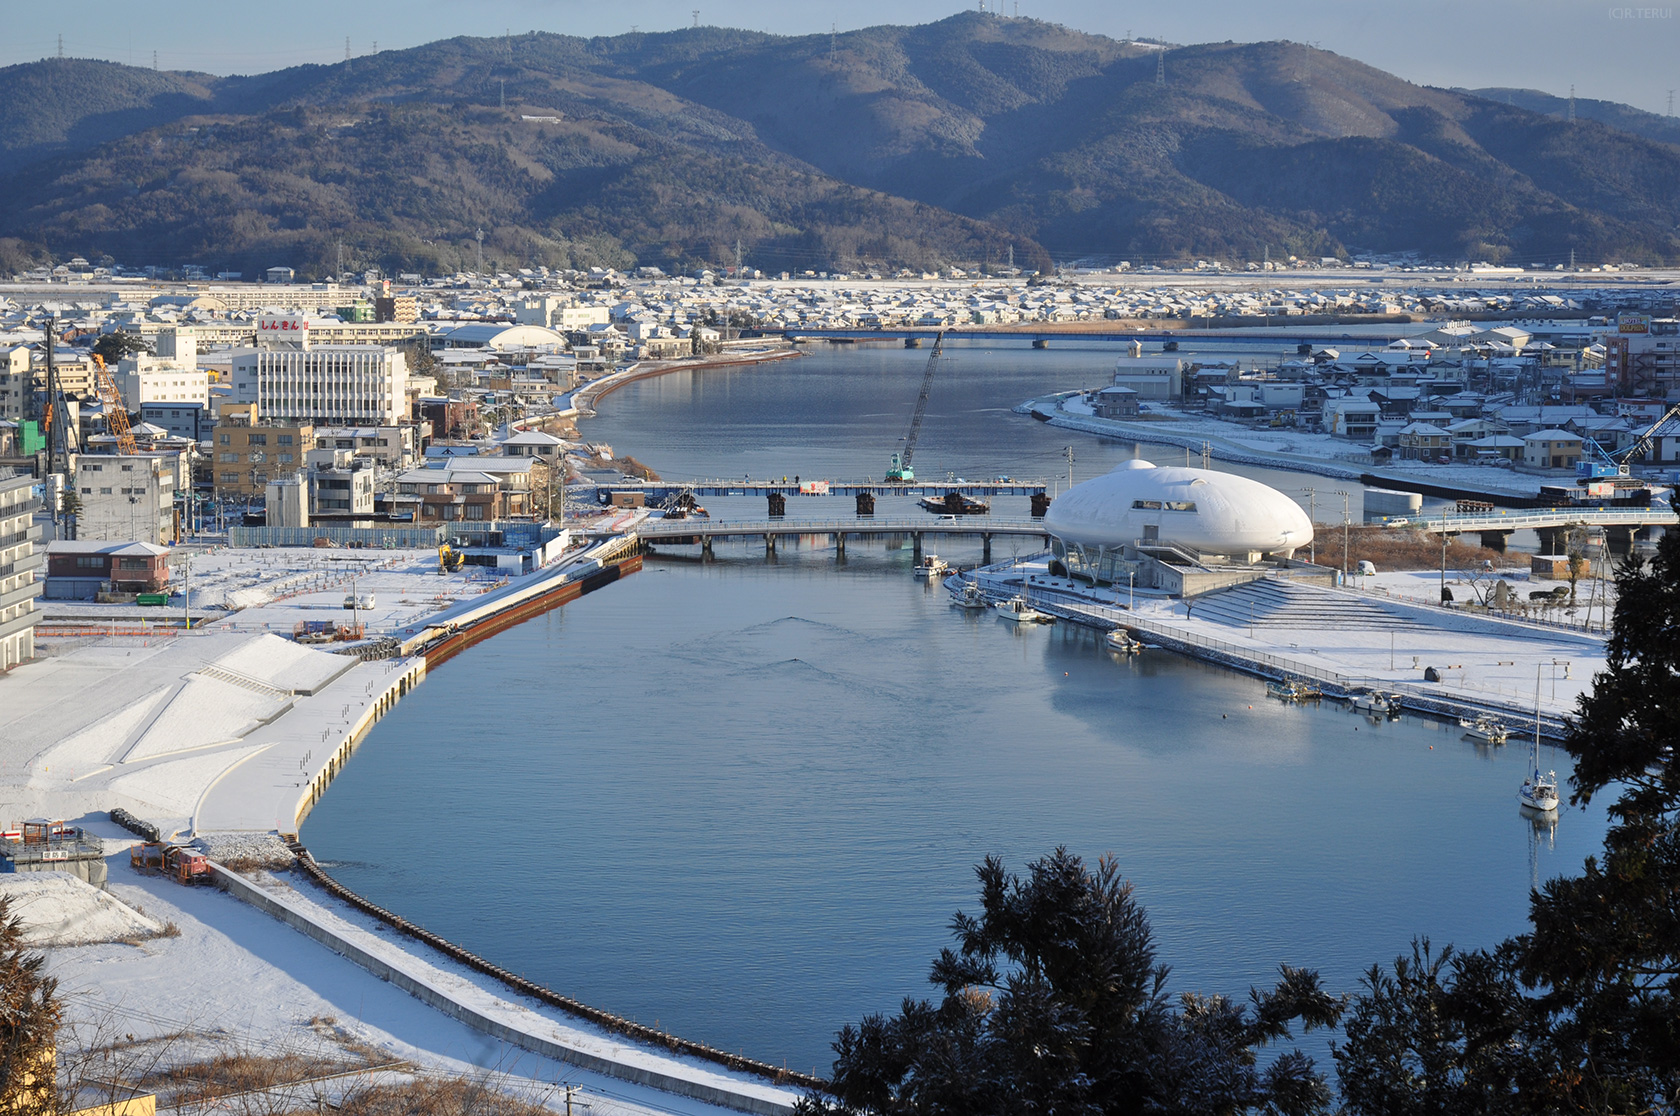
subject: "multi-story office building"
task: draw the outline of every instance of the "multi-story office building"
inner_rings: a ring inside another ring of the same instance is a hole
[[[236,354],[231,364],[235,403],[257,403],[269,421],[356,426],[393,426],[405,416],[407,369],[405,354],[397,348],[380,345],[314,345],[311,341],[312,322],[306,317],[292,315],[260,318],[258,322],[257,347]]]
[[[1680,397],[1680,320],[1653,318],[1647,315],[1625,313],[1619,316],[1616,329],[1603,337],[1606,353],[1604,366],[1606,381],[1621,394],[1652,397],[1672,401]]]
[[[40,502],[34,494],[35,479],[27,476],[0,476],[0,673],[34,657],[33,637],[36,620],[33,602],[42,589],[35,574],[42,560],[37,550],[39,533],[32,520]]]
[[[252,403],[223,405],[220,421],[214,429],[211,466],[215,491],[218,496],[255,496],[263,494],[270,481],[295,475],[304,466],[306,453],[314,447],[314,428],[311,424],[259,423],[259,405]]]

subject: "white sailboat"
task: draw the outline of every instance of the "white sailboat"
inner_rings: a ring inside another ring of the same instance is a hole
[[[1541,812],[1555,811],[1559,807],[1558,782],[1555,771],[1549,771],[1542,775],[1539,769],[1538,753],[1540,734],[1540,671],[1537,667],[1537,678],[1535,728],[1531,749],[1529,772],[1519,792],[1519,801],[1522,806]]]

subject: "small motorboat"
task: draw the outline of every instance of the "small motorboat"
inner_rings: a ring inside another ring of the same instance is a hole
[[[981,610],[987,608],[989,604],[977,583],[972,581],[964,581],[959,589],[953,591],[952,605],[967,610]]]
[[[1355,694],[1350,700],[1351,708],[1355,711],[1373,717],[1385,717],[1390,715],[1395,707],[1389,696],[1379,691],[1371,690]]]
[[[1472,719],[1460,719],[1459,724],[1464,730],[1464,738],[1496,745],[1503,745],[1508,740],[1508,729],[1494,717],[1488,714],[1481,714]]]
[[[1143,648],[1143,644],[1134,638],[1124,628],[1115,628],[1106,634],[1105,643],[1108,649],[1116,653],[1129,655],[1139,653]]]
[[[1268,682],[1266,688],[1269,695],[1290,703],[1297,703],[1320,700],[1323,696],[1321,690],[1310,683],[1297,679],[1285,679]]]
[[[936,555],[929,552],[920,563],[913,567],[913,576],[930,579],[942,576],[950,570],[950,565]]]
[[[1018,595],[997,603],[994,607],[1004,618],[1017,623],[1051,623],[1054,618],[1047,614],[1039,612],[1031,608],[1022,596]]]

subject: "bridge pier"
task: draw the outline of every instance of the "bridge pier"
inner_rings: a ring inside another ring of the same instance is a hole
[[[874,516],[876,500],[873,494],[866,492],[858,492],[855,497],[856,515],[860,517],[870,517]]]
[[[1483,531],[1479,533],[1482,546],[1500,553],[1505,553],[1510,532],[1506,531]]]
[[[767,492],[767,509],[769,518],[780,518],[785,516],[786,498],[781,492]]]
[[[906,337],[904,340],[904,347],[907,349],[917,349],[921,347],[921,339],[918,337]]]
[[[1562,528],[1552,527],[1536,527],[1535,531],[1539,541],[1539,552],[1544,555],[1561,554],[1564,532]]]
[[[992,534],[988,532],[982,535],[983,543],[983,562],[989,565],[992,561]]]
[[[913,549],[913,559],[919,564],[923,555],[923,534],[920,532],[913,532],[911,536]]]
[[[711,535],[701,535],[701,553],[702,561],[711,560],[714,558],[713,545],[713,539]]]
[[[1048,338],[1038,338],[1033,340],[1032,344],[1032,348],[1036,350],[1047,350],[1049,343]]]
[[[776,536],[772,533],[767,532],[764,537],[766,556],[773,557],[776,553]]]
[[[1623,556],[1629,553],[1633,548],[1637,530],[1634,526],[1610,526],[1605,528],[1605,539],[1608,550],[1612,555]]]
[[[846,536],[844,532],[835,532],[834,539],[837,561],[843,561],[846,553]]]

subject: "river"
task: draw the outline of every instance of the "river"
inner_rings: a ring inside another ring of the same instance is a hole
[[[1026,630],[950,608],[942,591],[909,578],[909,548],[853,541],[843,565],[816,539],[765,559],[760,546],[721,544],[713,564],[681,551],[651,558],[644,573],[506,632],[450,661],[379,723],[304,827],[303,839],[347,886],[507,967],[603,1008],[794,1069],[827,1071],[837,1027],[934,991],[924,978],[953,911],[975,909],[973,864],[994,853],[1016,868],[1061,843],[1090,858],[1113,852],[1150,914],[1175,989],[1243,995],[1286,963],[1319,968],[1333,991],[1355,991],[1361,970],[1405,950],[1414,934],[1476,948],[1523,930],[1531,880],[1574,870],[1602,842],[1603,814],[1566,810],[1554,834],[1537,834],[1515,807],[1527,750],[1475,746],[1438,721],[1371,722],[1334,706],[1295,708],[1267,699],[1258,680],[1158,652],[1120,661],[1074,626]],[[879,476],[906,421],[926,351],[822,348],[805,360],[646,379],[606,398],[584,432],[673,476]],[[936,385],[916,461],[919,475],[1047,477],[1067,469],[1063,446],[1075,445],[1075,480],[1132,456],[1132,447],[1057,431],[1008,410],[1032,394],[1100,383],[1111,349],[960,349]],[[1289,491],[1324,479],[1242,468]],[[1183,452],[1142,447],[1146,457],[1181,462]],[[832,501],[790,499],[790,513]]]

